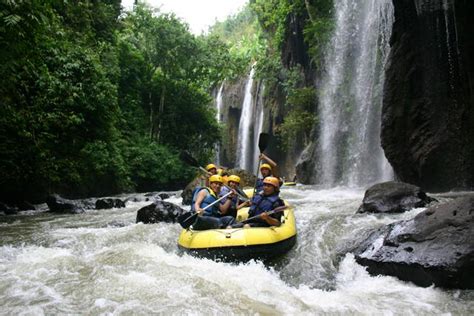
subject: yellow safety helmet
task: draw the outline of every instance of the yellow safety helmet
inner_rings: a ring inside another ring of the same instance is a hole
[[[270,170],[271,172],[272,168],[269,164],[265,163],[261,165],[260,168],[260,169],[264,169],[265,168]]]
[[[279,188],[280,184],[280,182],[278,178],[269,176],[269,177],[264,178],[263,181],[264,184],[269,184],[273,186],[277,189]]]
[[[228,178],[228,182],[233,181],[231,182],[235,182],[239,184],[240,184],[240,177],[236,175],[230,175]]]
[[[212,175],[209,179],[209,183],[216,182],[218,182],[222,184],[223,183],[223,179],[222,176],[218,175]]]
[[[208,164],[205,169],[208,171],[212,169],[217,169],[216,165],[215,165],[211,163],[212,164]]]

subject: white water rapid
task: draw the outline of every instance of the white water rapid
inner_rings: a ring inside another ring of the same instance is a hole
[[[392,175],[391,167],[385,157],[380,144],[380,127],[384,77],[384,69],[389,51],[389,41],[393,20],[393,7],[392,0],[377,0],[357,1],[335,0],[335,28],[325,56],[325,74],[322,79],[319,96],[320,112],[320,136],[315,181],[330,187],[335,185],[362,186],[390,179]]]
[[[135,223],[137,210],[150,202],[127,202],[127,208],[96,211],[92,210],[76,215],[64,215],[36,212],[0,217],[0,315],[108,315],[191,314],[196,315],[265,314],[307,315],[326,314],[413,315],[439,314],[470,315],[474,310],[474,291],[445,290],[433,287],[421,288],[388,276],[371,277],[351,256],[338,254],[369,230],[394,221],[413,217],[421,208],[404,214],[379,216],[355,213],[364,192],[345,189],[320,190],[310,186],[282,188],[282,196],[295,206],[298,234],[298,244],[284,257],[268,266],[258,261],[241,264],[224,263],[182,255],[178,251],[177,240],[180,229],[179,224],[165,223],[145,225]],[[181,199],[174,197],[166,200],[180,205]]]

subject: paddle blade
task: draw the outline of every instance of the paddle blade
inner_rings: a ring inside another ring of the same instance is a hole
[[[261,133],[260,132],[258,145],[260,152],[263,152],[267,147],[270,139],[270,135],[266,133]]]
[[[179,158],[185,163],[191,166],[200,168],[198,167],[200,166],[197,160],[190,154],[186,151],[181,151]]]
[[[236,190],[239,195],[246,199],[249,199],[248,195],[244,192],[241,188],[237,187]]]
[[[178,223],[185,229],[189,228],[194,222],[196,218],[197,213],[195,212],[193,212],[189,211],[191,212],[186,212],[178,216],[177,219]]]

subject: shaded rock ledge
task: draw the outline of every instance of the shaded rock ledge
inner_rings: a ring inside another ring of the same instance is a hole
[[[136,222],[142,222],[145,224],[151,224],[161,222],[170,222],[175,223],[178,216],[186,212],[186,211],[175,204],[165,201],[158,200],[153,203],[142,208],[137,211],[137,215]]]
[[[394,276],[406,281],[410,281],[418,285],[426,287],[434,284],[440,287],[466,289],[474,289],[474,197],[465,197],[432,207],[420,213],[413,219],[390,224],[375,231],[353,251],[357,262],[367,267],[369,273],[375,275],[381,274]]]
[[[366,191],[361,205],[357,211],[357,213],[363,213],[367,212],[374,213],[401,213],[419,207],[424,207],[431,202],[436,200],[428,196],[419,187],[409,184],[400,182],[390,181],[388,182],[380,183],[372,186]]]

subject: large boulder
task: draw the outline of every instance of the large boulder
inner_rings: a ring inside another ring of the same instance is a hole
[[[169,202],[159,200],[138,210],[137,215],[136,222],[142,222],[146,224],[151,224],[161,222],[176,222],[178,216],[186,212],[185,210],[174,204]]]
[[[390,181],[388,182],[380,183],[372,186],[366,191],[361,205],[356,213],[363,213],[367,212],[376,213],[399,213],[407,211],[417,207],[423,207],[435,200],[427,195],[419,187],[405,183]]]
[[[95,208],[98,209],[103,209],[120,208],[124,208],[125,206],[125,202],[120,199],[116,198],[101,198],[103,199],[98,199],[95,203]]]
[[[374,275],[381,274],[395,276],[402,280],[409,281],[424,287],[434,284],[441,287],[467,289],[474,289],[474,197],[463,197],[444,204],[439,204],[420,213],[413,219],[390,224],[375,231],[354,250],[356,261],[367,267],[368,272]]]
[[[95,204],[90,200],[71,200],[63,198],[56,194],[54,194],[47,197],[46,202],[50,211],[56,213],[69,213],[74,214],[83,213],[87,209],[95,209]]]

